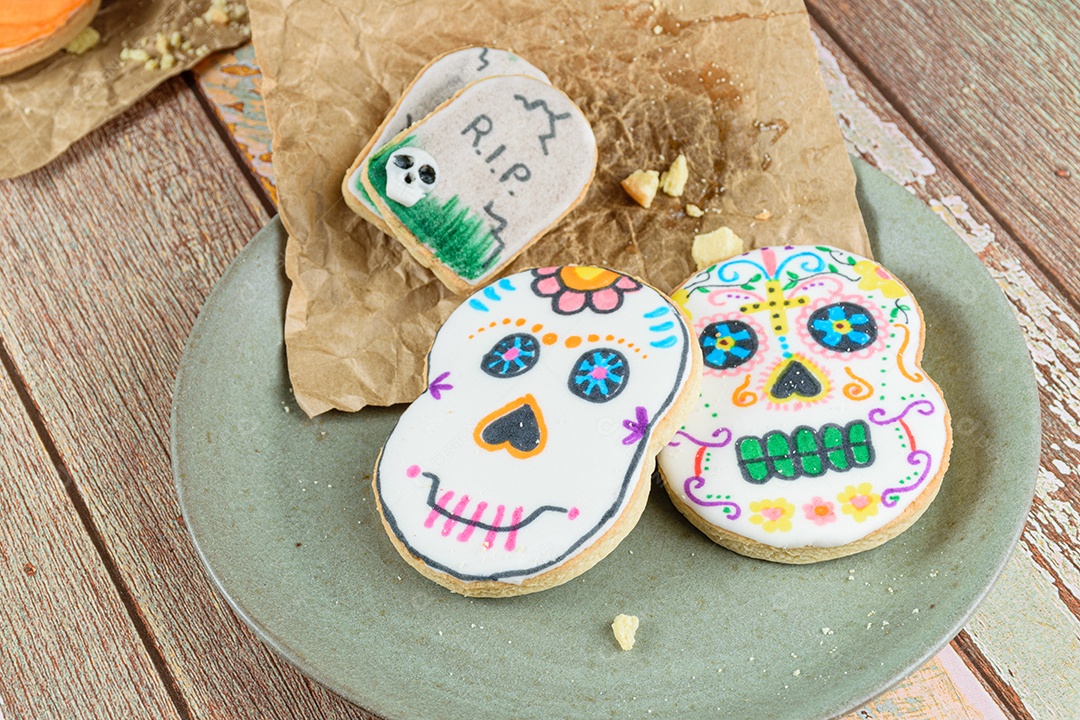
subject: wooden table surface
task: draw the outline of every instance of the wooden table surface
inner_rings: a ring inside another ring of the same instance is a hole
[[[170,470],[169,421],[172,385],[185,340],[206,296],[233,257],[276,211],[269,138],[258,90],[259,72],[249,45],[167,83],[44,169],[0,185],[0,596],[0,718],[368,718],[373,717],[305,677],[259,642],[211,586],[182,522]],[[934,209],[976,252],[1009,299],[1026,336],[1040,387],[1044,434],[1036,497],[1019,545],[989,597],[950,645],[899,685],[846,718],[906,720],[929,718],[1078,718],[1080,711],[1080,335],[1080,16],[1071,3],[903,0],[809,0],[825,83],[850,150],[880,168]]]

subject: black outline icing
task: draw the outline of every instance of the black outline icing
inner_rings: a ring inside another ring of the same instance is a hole
[[[460,523],[485,530],[497,532],[509,532],[519,530],[528,525],[544,513],[550,511],[568,513],[568,508],[546,505],[539,507],[522,520],[511,525],[495,526],[470,519],[453,513],[438,505],[436,499],[441,480],[436,474],[423,471],[422,475],[432,481],[427,500],[428,506],[442,516]]]

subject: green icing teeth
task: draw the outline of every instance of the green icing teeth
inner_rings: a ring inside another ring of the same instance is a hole
[[[775,477],[791,481],[803,477],[818,477],[830,470],[844,472],[853,468],[870,466],[874,461],[874,452],[867,423],[862,420],[856,420],[844,426],[829,423],[816,430],[807,426],[800,426],[789,434],[779,430],[769,432],[762,436],[745,436],[734,443],[740,470],[745,480],[753,484],[762,484]]]

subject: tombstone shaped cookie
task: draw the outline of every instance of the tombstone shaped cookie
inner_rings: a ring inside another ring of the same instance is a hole
[[[367,194],[390,229],[415,258],[455,292],[467,293],[496,277],[502,268],[577,205],[585,194],[595,171],[597,151],[591,127],[576,105],[563,93],[537,78],[517,75],[482,79],[470,85],[373,153],[360,179]]]
[[[935,497],[948,463],[951,441],[949,413],[939,388],[920,367],[924,335],[923,317],[915,300],[904,285],[876,262],[826,246],[761,248],[713,266],[692,277],[674,295],[692,317],[693,329],[703,353],[702,393],[672,441],[658,459],[668,492],[685,516],[717,543],[748,556],[789,563],[804,563],[844,556],[877,546],[911,526]]]
[[[435,58],[418,73],[346,173],[342,190],[347,203],[353,210],[385,232],[391,233],[390,228],[383,220],[360,180],[371,154],[399,133],[425,117],[439,105],[472,82],[487,77],[502,75],[526,75],[548,83],[548,78],[543,72],[512,53],[494,48],[473,47],[450,52]]]
[[[693,395],[700,355],[680,310],[666,296],[628,276],[596,267],[566,266],[518,272],[482,289],[454,311],[438,333],[428,357],[428,390],[406,409],[382,450],[373,481],[377,504],[390,539],[406,561],[427,577],[456,592],[473,596],[503,596],[529,593],[566,582],[605,557],[635,525],[645,505],[655,454],[670,438]]]

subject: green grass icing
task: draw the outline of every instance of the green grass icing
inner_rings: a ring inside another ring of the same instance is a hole
[[[466,280],[476,280],[487,270],[490,264],[485,262],[496,246],[496,241],[483,219],[464,205],[456,195],[445,201],[440,201],[432,195],[426,196],[410,207],[406,207],[386,197],[386,163],[389,156],[399,148],[412,145],[416,139],[411,134],[398,143],[388,144],[375,153],[368,162],[368,179],[379,196],[420,243],[429,248],[438,260]]]

